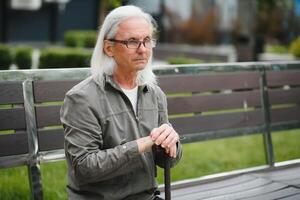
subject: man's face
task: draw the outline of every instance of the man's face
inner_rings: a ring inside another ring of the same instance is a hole
[[[119,43],[115,43],[112,49],[112,54],[117,64],[117,67],[129,72],[136,72],[140,70],[144,69],[150,57],[153,48],[146,48],[142,43],[139,48],[133,49],[127,48],[126,44]],[[151,30],[149,24],[145,19],[141,18],[129,18],[119,24],[116,35],[114,39],[117,40],[124,40],[122,41],[135,40],[141,41],[151,39],[152,35],[151,34]]]

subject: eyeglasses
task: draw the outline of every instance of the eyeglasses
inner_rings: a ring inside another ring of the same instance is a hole
[[[134,39],[124,40],[108,39],[108,41],[119,43],[126,45],[127,48],[130,49],[136,49],[140,48],[141,44],[143,44],[145,48],[150,49],[154,47],[155,47],[156,43],[155,40],[153,40],[149,38],[146,38],[142,41],[136,40]]]

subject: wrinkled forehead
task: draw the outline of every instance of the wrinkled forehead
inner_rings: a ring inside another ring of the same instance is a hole
[[[129,39],[130,38],[136,38],[138,39],[152,36],[152,24],[142,17],[130,17],[119,23],[116,34],[116,37],[125,38]]]

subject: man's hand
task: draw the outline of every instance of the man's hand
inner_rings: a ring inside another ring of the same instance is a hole
[[[179,138],[179,137],[176,131],[172,127],[167,124],[164,124],[157,128],[155,128],[151,131],[150,136],[153,142],[157,145],[162,147],[166,149],[166,151],[169,155],[170,156],[175,158],[177,153],[177,148],[176,143],[178,142]]]
[[[145,137],[137,139],[137,142],[140,155],[141,154],[143,153],[151,150],[153,145],[154,145],[154,143],[150,137],[151,136],[146,136],[148,137]]]

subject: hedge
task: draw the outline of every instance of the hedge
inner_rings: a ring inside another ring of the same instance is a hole
[[[299,37],[295,39],[291,44],[290,48],[290,52],[296,57],[300,57],[300,36],[297,36]]]
[[[30,69],[32,65],[32,55],[33,49],[31,47],[25,46],[20,46],[22,47],[17,47],[15,50],[15,62],[19,69]]]
[[[0,70],[8,70],[13,61],[13,55],[9,46],[8,45],[0,44]]]
[[[267,45],[267,52],[280,54],[284,54],[288,53],[288,47],[287,47],[283,45]]]
[[[70,68],[83,67],[87,67],[89,64],[90,59],[92,54],[92,50],[88,50],[80,48],[74,48],[52,47],[48,47],[50,48],[43,49],[41,52],[40,60],[40,64],[39,68]]]
[[[66,46],[73,47],[82,47],[93,48],[95,45],[97,37],[97,32],[95,31],[79,31],[73,30],[75,31],[69,31],[64,34],[64,42]]]

